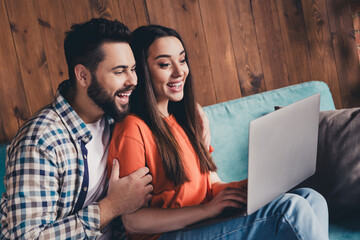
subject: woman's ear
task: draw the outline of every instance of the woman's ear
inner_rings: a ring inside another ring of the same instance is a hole
[[[91,76],[90,72],[85,66],[81,64],[77,64],[74,69],[74,71],[76,79],[77,85],[82,87],[87,88],[91,83]]]

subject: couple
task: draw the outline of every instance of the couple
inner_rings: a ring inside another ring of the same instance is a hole
[[[120,215],[129,236],[134,239],[301,239],[327,239],[328,218],[326,202],[318,193],[309,189],[299,189],[278,198],[250,216],[240,217],[205,227],[186,229],[188,225],[217,216],[227,207],[242,208],[246,200],[246,181],[224,184],[216,175],[216,167],[209,154],[212,149],[202,139],[200,111],[194,100],[191,77],[185,49],[180,37],[174,30],[159,26],[148,26],[137,28],[131,37],[129,29],[119,22],[102,19],[93,19],[88,22],[73,26],[66,34],[64,45],[70,79],[60,84],[53,103],[40,111],[30,120],[22,126],[9,148],[7,153],[5,182],[6,192],[1,198],[0,217],[2,225],[0,239],[21,238],[26,239],[65,239],[110,238],[112,229],[110,222]],[[130,105],[131,114],[126,117]],[[118,121],[114,129],[114,120]]]

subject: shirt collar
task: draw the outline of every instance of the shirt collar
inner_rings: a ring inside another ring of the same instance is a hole
[[[59,86],[54,99],[52,105],[55,110],[66,127],[72,135],[74,139],[83,141],[86,144],[91,140],[92,136],[84,121],[80,117],[70,105],[67,101],[62,95],[67,92],[70,86],[70,81],[65,79]],[[110,117],[106,115],[109,125],[114,124],[114,120]]]

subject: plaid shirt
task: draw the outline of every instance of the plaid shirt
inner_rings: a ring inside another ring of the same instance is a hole
[[[16,238],[31,239],[94,239],[100,235],[100,211],[97,203],[93,203],[88,206],[83,207],[86,196],[89,179],[87,165],[87,151],[85,144],[91,140],[92,136],[85,124],[60,93],[67,90],[69,82],[65,80],[59,87],[53,103],[39,111],[35,116],[23,125],[7,150],[5,185],[7,190],[2,196],[0,206],[0,220],[1,226],[0,239],[12,239]],[[109,118],[109,124],[113,124],[113,120]]]

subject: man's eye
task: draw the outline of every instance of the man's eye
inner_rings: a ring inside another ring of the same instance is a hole
[[[124,72],[122,71],[113,72],[117,75],[122,74]]]
[[[131,70],[132,72],[136,72],[136,68],[132,68]]]
[[[186,63],[186,58],[185,58],[180,61],[182,63]]]

